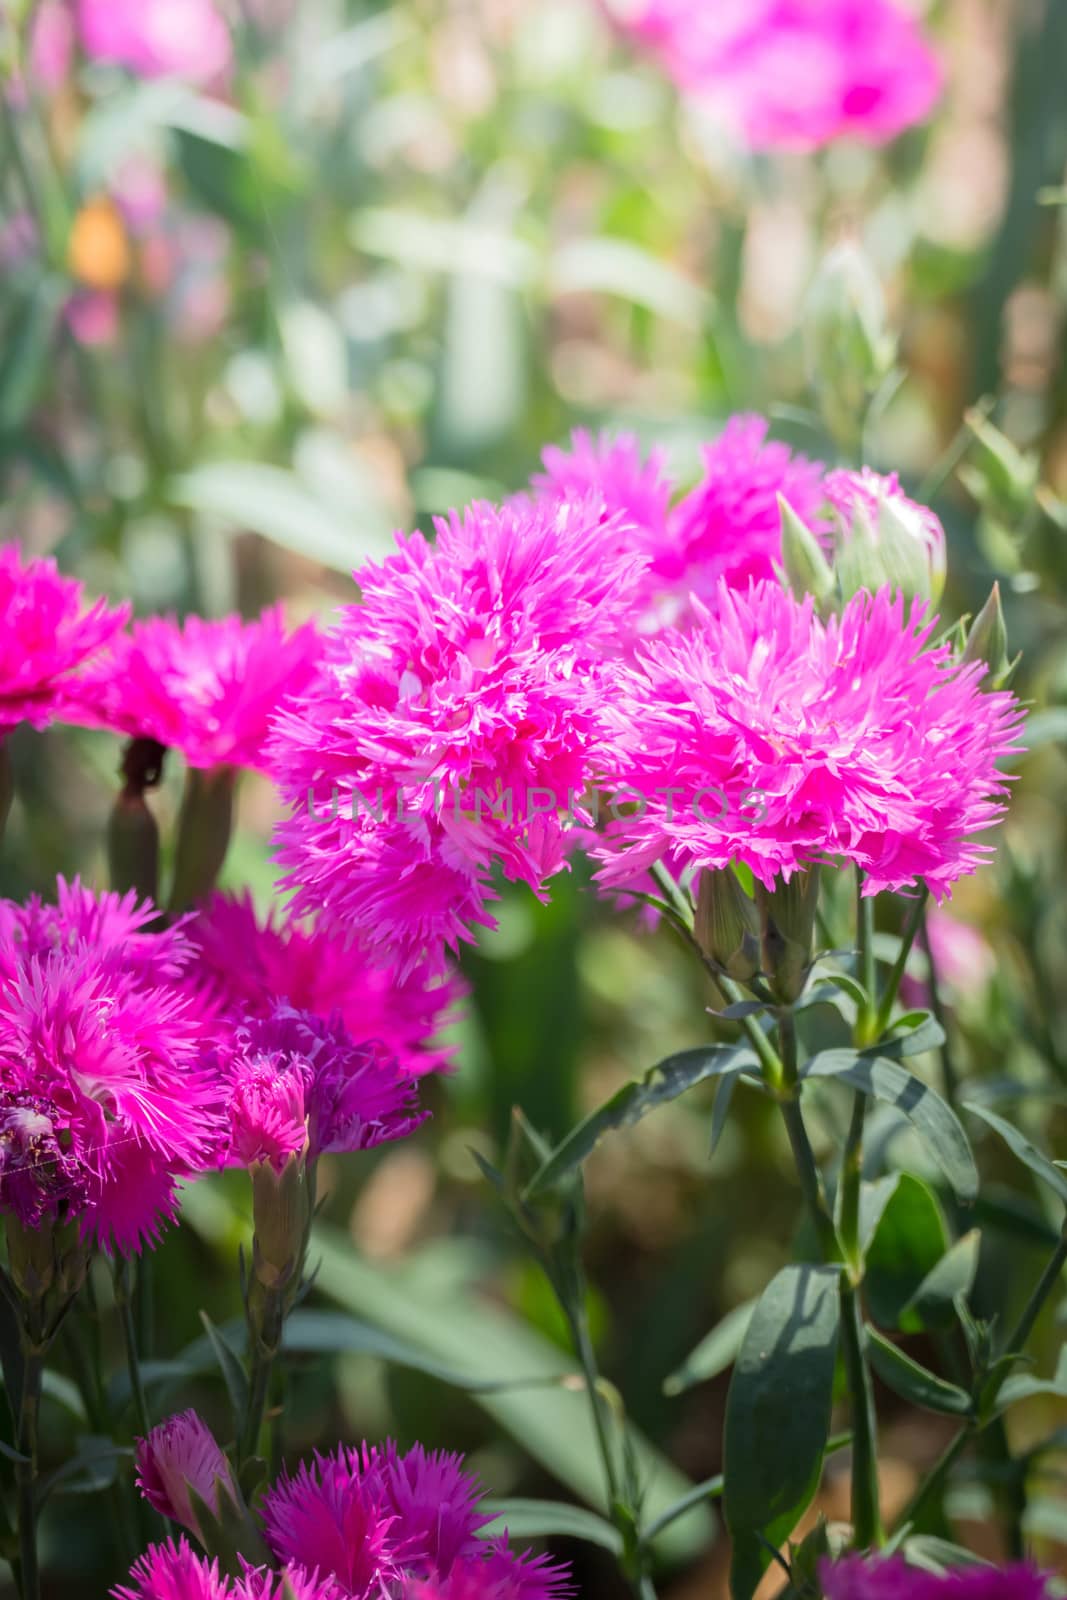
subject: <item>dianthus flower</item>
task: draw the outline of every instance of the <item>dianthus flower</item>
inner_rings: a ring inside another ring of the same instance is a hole
[[[1033,1566],[1021,1563],[998,1569],[983,1564],[954,1569],[942,1574],[935,1574],[909,1565],[903,1557],[872,1558],[852,1554],[835,1562],[823,1561],[820,1565],[820,1577],[826,1600],[1044,1600],[1049,1593],[1049,1579]]]
[[[550,445],[541,453],[545,471],[532,479],[532,488],[541,496],[554,499],[599,499],[606,514],[621,516],[624,538],[633,529],[642,539],[651,541],[664,536],[673,487],[666,475],[663,452],[655,447],[645,456],[634,434],[601,432],[595,439],[585,430],[574,431],[569,450]]]
[[[232,56],[229,30],[212,0],[77,0],[77,22],[83,48],[91,59],[121,64],[142,78],[175,75],[196,83],[207,83],[226,71]]]
[[[317,910],[374,949],[393,953],[403,974],[427,956],[436,969],[478,923],[487,924],[491,867],[541,893],[543,882],[566,864],[567,815],[589,780],[604,748],[606,688],[612,669],[604,658],[628,615],[636,562],[618,548],[596,500],[571,504],[476,506],[439,524],[435,547],[418,534],[398,538],[398,553],[357,573],[364,603],[347,608],[326,641],[324,668],[310,694],[279,716],[275,775],[292,810],[279,831],[279,852],[298,912]]]
[[[689,634],[650,642],[618,704],[619,733],[616,804],[632,800],[635,809],[609,828],[619,854],[608,855],[602,876],[609,885],[625,886],[660,859],[677,872],[744,862],[769,889],[776,877],[828,856],[852,861],[866,873],[865,893],[925,881],[937,898],[992,852],[971,837],[1000,819],[1007,787],[995,764],[1011,748],[1021,715],[1011,694],[980,692],[983,665],[957,666],[948,646],[930,646],[935,620],[917,602],[908,610],[886,591],[856,594],[839,617],[820,622],[809,597],[800,603],[776,584],[764,582],[743,593],[720,585],[717,615]]]
[[[198,974],[217,992],[221,1005],[235,1018],[267,1015],[279,1000],[322,1017],[338,1016],[355,1042],[380,1041],[396,1058],[402,1076],[415,1077],[445,1067],[450,1053],[435,1041],[463,990],[452,973],[438,980],[421,967],[402,977],[393,965],[372,963],[354,946],[317,925],[274,914],[259,921],[250,895],[214,894],[187,927],[198,954]]]
[[[271,1013],[240,1025],[222,1055],[231,1057],[228,1075],[230,1139],[224,1155],[226,1163],[246,1166],[267,1160],[280,1169],[288,1158],[306,1147],[309,1161],[325,1153],[355,1152],[408,1136],[425,1118],[417,1109],[415,1082],[403,1076],[396,1058],[379,1042],[356,1043],[339,1017],[325,1018],[278,1003]]]
[[[60,909],[70,907],[70,923],[35,901],[24,907],[0,901],[0,1206],[14,1211],[25,1226],[37,1226],[44,1217],[80,1218],[83,1232],[108,1250],[135,1251],[157,1237],[161,1224],[175,1213],[177,1180],[203,1169],[219,1132],[219,1094],[212,1071],[202,1063],[202,1042],[209,1024],[201,999],[181,982],[190,956],[180,928],[148,934],[156,910],[132,896],[93,895],[59,881]]]
[[[236,1507],[237,1494],[229,1464],[208,1427],[193,1409],[171,1417],[136,1442],[135,1454],[138,1487],[146,1500],[163,1516],[201,1536],[197,1513],[194,1509],[190,1491],[212,1512],[219,1511],[223,1495]]]
[[[266,770],[265,748],[271,719],[287,697],[304,691],[314,675],[320,646],[318,632],[311,623],[287,633],[279,608],[271,608],[251,623],[234,616],[209,621],[192,615],[181,624],[165,617],[136,621],[107,658],[83,679],[79,691],[82,719],[133,737],[151,738],[166,747],[179,750],[190,768],[248,767]]]
[[[899,0],[637,0],[611,9],[624,11],[624,27],[655,54],[679,87],[702,103],[741,140],[754,149],[811,149],[848,137],[877,145],[927,117],[941,89],[942,73],[916,19]]]
[[[103,599],[86,606],[80,583],[60,575],[52,559],[23,560],[16,545],[0,547],[0,739],[22,720],[40,728],[63,713],[73,674],[116,636],[126,621],[126,609],[112,610]]]
[[[858,512],[863,517],[877,551],[881,543],[883,515],[890,517],[895,542],[914,545],[913,557],[909,549],[890,555],[891,566],[903,576],[913,565],[927,596],[936,603],[944,586],[947,564],[946,538],[943,526],[934,512],[907,497],[902,490],[896,473],[883,476],[866,467],[860,471],[838,470],[827,474],[823,487],[826,499],[842,520],[841,537],[846,544],[853,536],[852,523]],[[896,573],[889,570],[890,582]]]

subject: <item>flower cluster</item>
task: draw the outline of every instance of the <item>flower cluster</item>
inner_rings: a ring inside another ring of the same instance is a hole
[[[942,85],[940,68],[914,17],[900,0],[638,0],[624,8],[624,26],[658,58],[679,87],[706,105],[716,118],[753,149],[811,149],[847,137],[878,144],[927,117]]]
[[[240,1579],[224,1578],[214,1562],[196,1555],[186,1540],[152,1548],[133,1568],[130,1584],[114,1591],[118,1600],[266,1600],[282,1593],[323,1600],[560,1600],[571,1592],[565,1569],[509,1549],[506,1534],[488,1539],[484,1532],[494,1519],[480,1508],[482,1490],[457,1455],[425,1451],[418,1445],[403,1455],[390,1441],[379,1446],[343,1447],[283,1474],[261,1501],[262,1538],[276,1568],[246,1558]],[[226,1504],[236,1507],[237,1496],[228,1463],[201,1419],[190,1411],[158,1427],[136,1447],[141,1490],[156,1509],[210,1544],[192,1500],[227,1515]]]
[[[95,894],[60,879],[56,905],[0,903],[0,1206],[33,1228],[47,1218],[80,1221],[83,1233],[108,1250],[134,1252],[153,1240],[175,1209],[177,1181],[203,1170],[219,1133],[221,1109],[214,1076],[202,1062],[202,1042],[209,1025],[204,1007],[188,980],[192,951],[180,928],[148,932],[156,911],[133,895]]]
[[[279,716],[275,775],[292,812],[279,831],[279,852],[299,910],[317,911],[408,971],[424,959],[436,967],[488,917],[492,867],[536,890],[566,863],[565,825],[556,811],[588,784],[604,754],[610,652],[625,621],[637,563],[602,526],[601,506],[594,500],[498,509],[482,504],[438,524],[434,547],[419,534],[398,538],[397,554],[357,573],[363,604],[345,609],[326,641],[323,670],[309,695]],[[529,815],[527,802],[547,793],[551,809]]]
[[[111,641],[126,622],[126,609],[113,610],[102,599],[86,606],[80,583],[60,576],[53,560],[23,560],[16,545],[0,547],[0,738],[23,720],[39,728],[66,712],[76,673]]]

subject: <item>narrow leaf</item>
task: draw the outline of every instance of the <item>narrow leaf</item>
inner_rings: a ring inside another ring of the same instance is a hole
[[[997,1398],[997,1412],[1001,1411],[1018,1402],[1040,1396],[1067,1398],[1067,1346],[1063,1346],[1060,1351],[1056,1371],[1050,1379],[1043,1379],[1031,1374],[1024,1373],[1007,1379],[1001,1386]]]
[[[664,1381],[663,1390],[666,1395],[677,1395],[696,1385],[720,1374],[736,1360],[757,1303],[751,1300],[731,1309],[700,1342],[677,1370]]]
[[[957,1298],[969,1296],[977,1270],[980,1246],[980,1232],[976,1229],[970,1231],[954,1244],[928,1273],[898,1317],[898,1326],[905,1332],[948,1329],[955,1320]]]
[[[887,1386],[910,1403],[941,1414],[960,1416],[970,1415],[972,1408],[971,1398],[963,1389],[938,1377],[915,1361],[872,1327],[866,1329],[866,1348],[871,1367]]]
[[[201,1310],[200,1318],[212,1347],[218,1365],[227,1389],[238,1432],[243,1424],[249,1398],[247,1379],[241,1362],[222,1330],[213,1323],[206,1311]]]
[[[793,1266],[780,1270],[758,1301],[742,1342],[728,1396],[725,1427],[725,1514],[734,1542],[731,1587],[735,1600],[750,1600],[775,1551],[791,1533],[817,1491],[827,1444],[839,1326],[839,1271],[833,1267]]]
[[[932,1190],[919,1179],[907,1172],[896,1175],[892,1192],[870,1240],[866,1254],[865,1293],[872,1317],[882,1327],[898,1327],[904,1310],[929,1274],[944,1256],[949,1242],[943,1212]]]
[[[517,1539],[557,1536],[571,1537],[598,1545],[617,1556],[623,1552],[623,1542],[619,1531],[605,1519],[588,1510],[561,1502],[517,1498],[483,1501],[479,1509],[495,1519],[480,1530],[481,1537],[496,1538],[504,1534]]]
[[[549,1188],[585,1160],[606,1133],[634,1125],[657,1107],[677,1098],[700,1082],[740,1069],[758,1069],[758,1059],[748,1047],[723,1045],[684,1051],[665,1059],[642,1077],[624,1086],[575,1128],[550,1155],[527,1187],[524,1197],[531,1198]]]
[[[1032,1173],[1055,1192],[1061,1201],[1067,1204],[1067,1175],[1039,1150],[1013,1125],[986,1107],[974,1101],[967,1101],[964,1107],[985,1122],[1000,1136],[1019,1160],[1030,1169]]]

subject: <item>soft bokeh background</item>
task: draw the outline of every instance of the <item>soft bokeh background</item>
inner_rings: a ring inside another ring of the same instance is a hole
[[[1067,8],[1063,0],[945,0],[927,12],[949,79],[935,119],[882,152],[842,145],[815,155],[751,156],[727,141],[614,33],[594,0],[243,1],[232,10],[235,63],[226,81],[196,90],[82,62],[50,86],[11,77],[0,191],[0,540],[15,538],[141,610],[253,611],[278,596],[296,619],[351,595],[350,569],[387,549],[390,532],[472,498],[514,491],[572,426],[625,426],[665,446],[683,478],[731,411],[757,409],[808,455],[834,459],[809,394],[802,334],[807,289],[821,257],[842,236],[860,240],[886,287],[901,369],[879,394],[864,439],[867,460],[937,506],[951,537],[949,616],[975,610],[999,578],[1013,647],[1025,651],[1016,686],[1040,707],[995,865],[961,890],[953,909],[985,938],[945,957],[952,1049],[962,1073],[1014,1076],[1049,1089],[1020,1112],[1054,1154],[1064,1154],[1067,1009],[1064,791],[1067,675],[1067,376],[1064,367]],[[341,1248],[325,1256],[313,1305],[365,1314],[448,1362],[473,1345],[483,1349],[486,1377],[543,1369],[566,1336],[546,1286],[495,1206],[469,1152],[498,1153],[515,1103],[549,1136],[670,1050],[711,1036],[710,993],[666,933],[643,933],[598,901],[577,869],[545,907],[512,892],[465,967],[473,989],[452,1079],[431,1088],[435,1119],[414,1142],[336,1168],[328,1215]],[[708,1106],[697,1093],[602,1147],[587,1169],[594,1330],[604,1368],[656,1450],[696,1479],[718,1471],[725,1375],[671,1399],[662,1382],[721,1315],[756,1292],[790,1251],[798,1205],[768,1105],[741,1101],[710,1166]],[[386,1432],[468,1450],[496,1493],[588,1498],[598,1479],[576,1406],[557,1416],[537,1389],[503,1405],[355,1352],[300,1358],[286,1416],[292,1448]],[[47,891],[57,869],[103,880],[102,838],[119,752],[110,737],[59,729],[14,740],[18,799],[0,862],[0,892]],[[185,1228],[158,1254],[156,1355],[171,1356],[200,1337],[199,1307],[221,1322],[240,1311],[233,1260],[247,1223],[244,1188],[199,1186]],[[977,1302],[1019,1301],[1039,1269],[1052,1222],[1038,1193],[991,1147],[979,1221],[985,1230]],[[960,480],[963,410],[986,398],[1000,427],[1035,463],[1041,491],[975,500]],[[102,1592],[107,1545],[97,1497],[56,1499],[46,1530],[57,1595]],[[225,881],[271,896],[271,790],[246,777]],[[881,1391],[889,1503],[899,1505],[946,1435]],[[668,1551],[660,1591],[678,1600],[724,1592],[724,1539],[700,1556],[701,1527],[690,1520]],[[1031,1490],[1030,1531],[1044,1560],[1067,1565],[1063,1454]],[[994,1555],[991,1487],[977,1479],[953,1506],[956,1536]],[[588,1594],[616,1594],[610,1559],[563,1540]],[[1012,1413],[1015,1452],[1057,1423],[1048,1400]],[[77,1425],[58,1402],[45,1419],[56,1460]],[[1044,1368],[1063,1339],[1063,1300],[1042,1329]],[[195,1381],[170,1391],[220,1410],[218,1386]],[[181,773],[175,761],[157,808],[171,822]],[[823,1509],[845,1514],[845,1480],[830,1474]]]

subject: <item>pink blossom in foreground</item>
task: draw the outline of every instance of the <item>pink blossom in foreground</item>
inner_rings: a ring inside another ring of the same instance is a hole
[[[479,923],[487,925],[491,867],[537,891],[566,863],[568,800],[583,793],[605,749],[607,686],[613,669],[606,659],[628,617],[636,563],[603,524],[598,501],[553,505],[476,506],[439,524],[434,547],[419,534],[398,538],[398,553],[357,573],[364,603],[347,608],[327,638],[323,674],[302,703],[281,713],[274,749],[277,780],[292,812],[278,831],[279,852],[298,912],[315,910],[406,971],[426,958],[437,969]]]
[[[137,621],[79,686],[79,715],[84,722],[107,727],[131,737],[149,737],[180,751],[189,766],[196,768],[247,767],[267,770],[266,746],[270,721],[288,696],[300,694],[313,678],[320,649],[319,635],[311,623],[287,632],[280,609],[275,606],[251,623],[234,616],[214,621],[190,615],[182,625],[167,617]]]
[[[112,640],[126,621],[126,609],[112,610],[103,599],[87,605],[80,583],[60,575],[52,559],[23,559],[16,545],[0,546],[0,738],[22,720],[40,728],[64,712],[73,674]]]
[[[873,597],[861,590],[839,617],[820,622],[809,597],[800,603],[774,583],[763,583],[741,593],[721,584],[715,620],[707,612],[694,632],[649,643],[616,703],[619,751],[614,784],[642,800],[634,814],[611,826],[602,877],[611,886],[627,886],[660,859],[676,870],[718,868],[742,860],[765,885],[825,855],[850,861],[865,870],[867,894],[924,880],[938,898],[992,853],[972,838],[1002,815],[1007,786],[995,763],[1012,748],[1022,715],[1012,695],[981,693],[982,665],[957,667],[947,646],[929,646],[936,619],[883,591]]]
[[[138,1488],[145,1499],[162,1515],[200,1536],[201,1532],[197,1514],[193,1507],[190,1489],[212,1513],[220,1509],[223,1495],[236,1507],[237,1496],[230,1467],[212,1433],[194,1409],[169,1418],[136,1443],[135,1454]]]
[[[173,75],[201,85],[217,78],[229,67],[232,52],[229,31],[213,0],[77,0],[76,12],[79,33],[85,53],[93,59],[120,64],[141,77],[150,78]]]
[[[450,1053],[437,1043],[437,1033],[449,1019],[463,989],[452,973],[439,980],[420,967],[402,978],[394,966],[371,963],[359,948],[317,926],[275,913],[258,920],[250,895],[215,894],[203,906],[187,928],[198,954],[198,972],[233,1018],[266,1015],[279,1000],[322,1017],[339,1016],[354,1042],[380,1041],[396,1058],[403,1076],[415,1077],[446,1067]]]
[[[914,541],[917,564],[926,571],[928,596],[936,603],[944,586],[947,567],[946,535],[940,520],[932,510],[913,501],[902,492],[896,473],[883,476],[866,467],[858,472],[840,470],[829,473],[824,482],[824,496],[841,518],[843,539],[851,538],[850,526],[857,513],[863,515],[878,547],[879,541],[882,508],[890,514],[896,536]]]
[[[820,1564],[820,1577],[826,1600],[1045,1600],[1049,1593],[1049,1578],[1030,1565],[1018,1564],[1002,1568],[978,1564],[935,1574],[908,1564],[903,1557],[875,1558],[853,1555],[834,1562],[825,1561]]]
[[[698,99],[741,140],[756,149],[812,149],[847,137],[878,145],[928,117],[941,89],[942,72],[914,14],[902,0],[630,0],[630,4],[611,4],[635,39],[650,49],[681,89]]]
[[[228,1074],[230,1139],[224,1158],[230,1166],[270,1160],[279,1170],[289,1156],[306,1147],[310,1161],[325,1153],[355,1152],[408,1136],[425,1118],[417,1109],[416,1083],[402,1076],[396,1058],[377,1042],[356,1044],[338,1018],[326,1019],[279,1004],[268,1016],[251,1019],[237,1030],[222,1055],[231,1059]]]
[[[130,1253],[153,1241],[176,1208],[176,1181],[204,1169],[220,1130],[220,1095],[212,1072],[203,1062],[202,1041],[210,1025],[201,1000],[181,984],[190,953],[180,928],[148,934],[156,910],[129,897],[91,895],[59,881],[60,904],[70,907],[73,923],[52,916],[36,901],[25,907],[0,901],[0,1208],[14,1210],[25,1226],[37,1226],[45,1217],[80,1218],[83,1232],[106,1249]]]

